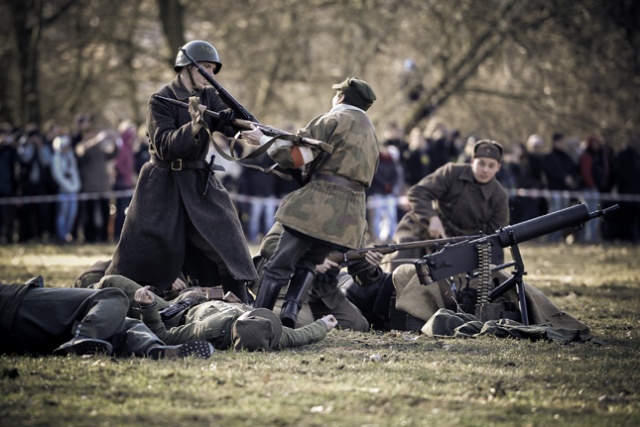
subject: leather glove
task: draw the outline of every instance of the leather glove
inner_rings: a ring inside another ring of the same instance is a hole
[[[218,114],[221,124],[229,126],[233,120],[235,120],[236,116],[234,112],[231,108],[227,108],[227,109],[219,111]]]

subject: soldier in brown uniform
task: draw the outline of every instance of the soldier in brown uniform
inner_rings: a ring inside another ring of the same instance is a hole
[[[495,177],[501,166],[503,148],[498,142],[487,140],[480,140],[474,146],[472,164],[462,164],[448,163],[425,177],[409,189],[407,193],[410,209],[400,221],[393,236],[396,243],[484,233],[492,233],[509,223],[508,194]],[[398,259],[418,259],[424,255],[422,249],[398,251],[390,256],[392,270],[402,263]]]
[[[181,50],[177,55],[174,68],[178,73],[174,80],[158,92],[163,97],[186,101],[192,96],[199,96],[199,112],[191,103],[188,111],[152,96],[149,101],[147,125],[150,144],[151,160],[143,166],[131,204],[127,213],[121,238],[106,274],[125,276],[140,284],[154,286],[157,291],[167,290],[181,271],[191,279],[196,279],[200,286],[222,285],[224,291],[232,291],[244,302],[249,302],[245,283],[257,277],[237,213],[226,190],[214,175],[215,165],[205,160],[210,143],[203,121],[212,133],[216,130],[231,136],[235,131],[224,123],[233,120],[233,113]],[[192,41],[182,48],[211,75],[217,73],[221,66],[217,51],[211,44],[203,41]],[[202,115],[204,107],[219,114],[221,120]]]
[[[366,208],[364,188],[370,185],[377,166],[379,154],[377,136],[373,125],[365,113],[376,99],[374,92],[366,82],[356,77],[351,77],[331,87],[336,91],[330,111],[312,120],[298,135],[323,141],[333,146],[333,153],[329,155],[314,148],[297,146],[287,141],[279,140],[269,147],[268,153],[273,160],[284,168],[303,168],[303,176],[308,180],[307,184],[285,197],[275,215],[275,219],[283,225],[284,229],[273,255],[266,264],[254,306],[273,309],[279,290],[291,280],[280,316],[285,326],[294,327],[302,299],[312,284],[316,265],[321,264],[329,253],[336,250],[344,251],[362,246],[366,231]],[[259,129],[243,132],[243,138],[254,144],[265,145],[271,138],[264,136]]]

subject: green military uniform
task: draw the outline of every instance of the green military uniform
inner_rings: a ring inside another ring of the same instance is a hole
[[[411,210],[406,213],[397,226],[394,236],[396,243],[430,239],[428,234],[429,218],[436,215],[440,218],[448,236],[461,236],[482,233],[490,234],[509,223],[508,193],[495,178],[485,184],[476,183],[470,164],[462,164],[448,163],[422,179],[408,190],[407,195]],[[390,259],[417,259],[423,255],[422,249],[399,251],[392,255]]]
[[[141,309],[142,320],[155,334],[168,344],[178,344],[198,339],[208,341],[217,349],[227,349],[232,347],[232,330],[234,322],[244,313],[254,311],[253,307],[240,303],[228,303],[223,301],[211,300],[197,305],[189,309],[184,316],[184,325],[173,327],[168,329],[162,321],[157,305]],[[325,338],[327,333],[327,326],[319,320],[300,329],[283,328],[281,337],[277,348],[282,349],[318,342]]]
[[[163,309],[168,307],[172,304],[158,297],[152,306],[140,309],[134,301],[135,292],[142,286],[123,276],[113,275],[106,275],[94,287],[98,289],[111,288],[117,288],[121,290],[128,296],[132,307],[130,311],[132,317],[141,318],[146,325],[161,339],[171,346],[197,340],[208,340],[216,349],[229,349],[232,345],[232,328],[235,321],[243,314],[255,310],[251,306],[240,303],[231,303],[217,300],[207,301],[205,295],[201,295],[196,299],[200,303],[163,322],[159,312]],[[279,348],[289,348],[317,342],[325,338],[328,330],[322,321],[316,321],[303,328],[294,330],[287,328],[282,328],[282,335],[277,346]],[[183,293],[172,302],[176,302],[184,297],[193,295]]]

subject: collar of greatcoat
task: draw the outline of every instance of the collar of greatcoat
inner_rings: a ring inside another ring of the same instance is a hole
[[[496,188],[495,182],[497,182],[495,177],[488,182],[484,184],[479,184],[474,178],[471,166],[466,167],[459,176],[459,180],[467,181],[473,183],[479,187],[484,198],[486,200],[490,199],[491,195],[495,192]]]
[[[186,88],[182,82],[179,73],[172,81],[169,85],[170,90],[172,91],[176,99],[186,101],[192,95]]]

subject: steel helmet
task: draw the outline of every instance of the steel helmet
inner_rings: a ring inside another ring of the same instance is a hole
[[[186,66],[192,63],[187,57],[182,50],[183,48],[187,53],[187,54],[197,62],[208,62],[217,64],[214,70],[214,74],[218,73],[222,66],[217,52],[213,45],[207,42],[198,40],[187,43],[180,49],[176,57],[174,69],[177,73],[185,66]]]

